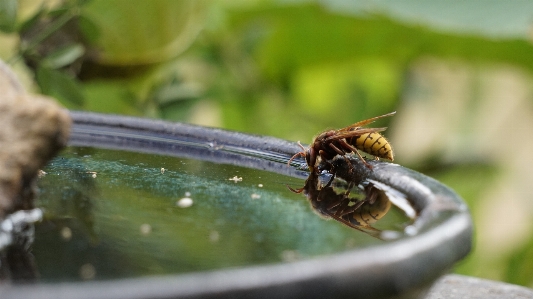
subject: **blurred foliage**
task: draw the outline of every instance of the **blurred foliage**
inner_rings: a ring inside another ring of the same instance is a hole
[[[476,201],[481,198],[483,194],[498,178],[498,169],[492,165],[475,163],[473,164],[466,164],[454,166],[442,167],[424,172],[445,184],[449,186],[454,186],[455,190],[465,201],[469,207],[475,222],[478,217],[480,212],[479,205]],[[488,260],[478,253],[477,255],[471,255],[466,259],[457,265],[455,271],[456,273],[480,277],[486,275],[487,268],[497,267],[504,262],[502,257],[498,260]],[[478,237],[478,227],[474,228],[474,251],[478,251],[475,244]],[[467,184],[464,183],[465,178],[469,178]]]
[[[505,280],[511,282],[518,284],[527,286],[531,286],[531,282],[533,275],[533,237],[521,247],[516,250],[514,254],[509,257],[507,262],[508,264],[505,275]]]
[[[483,65],[509,65],[530,76],[533,71],[533,47],[530,38],[532,4],[522,1],[509,2],[489,1],[481,5],[476,1],[463,1],[454,5],[415,0],[341,1],[186,1],[161,0],[145,1],[70,0],[58,1],[0,1],[0,28],[3,38],[14,38],[18,45],[13,49],[0,49],[2,58],[30,75],[40,92],[56,97],[66,108],[168,119],[310,142],[313,135],[326,128],[345,126],[356,121],[413,105],[423,106],[427,104],[406,99],[407,89],[410,93],[413,63],[425,57],[436,57],[442,61],[459,61],[468,67]],[[421,155],[406,165],[435,177],[455,189],[469,203],[476,225],[484,214],[484,198],[502,177],[509,165],[500,154],[497,159],[480,155],[475,146],[482,144],[483,131],[469,131],[481,94],[475,87],[470,90],[468,109],[461,130],[448,132],[465,141],[463,147],[447,157],[443,148]],[[500,253],[498,258],[489,257],[484,248],[476,247],[472,255],[457,268],[460,273],[496,279],[533,286],[533,276],[528,263],[533,235],[512,250]],[[422,135],[399,140],[413,147],[426,136]],[[429,89],[414,90],[427,103],[433,95]],[[492,114],[481,127],[489,126],[494,118]],[[399,112],[396,118],[383,121],[394,122],[402,116]],[[483,233],[483,227],[477,227],[476,235]]]
[[[140,115],[216,126],[291,139],[306,139],[326,127],[339,127],[360,119],[394,110],[402,91],[406,68],[413,59],[420,56],[461,57],[476,61],[506,61],[533,69],[533,61],[527,56],[532,46],[525,40],[496,41],[474,36],[461,36],[436,32],[420,26],[400,24],[387,16],[376,13],[362,17],[332,12],[319,5],[308,3],[281,5],[269,1],[243,6],[223,2],[179,1],[158,0],[149,2],[137,1],[132,6],[131,1],[68,0],[50,7],[43,5],[27,18],[7,27],[17,28],[21,41],[19,51],[14,58],[21,57],[34,69],[36,82],[42,92],[55,97],[68,108],[113,113]],[[193,46],[183,53],[203,26],[207,27]],[[208,120],[197,109],[211,109],[215,115]],[[14,11],[7,1],[4,12]]]

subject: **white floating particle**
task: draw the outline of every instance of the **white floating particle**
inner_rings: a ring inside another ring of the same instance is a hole
[[[192,199],[188,197],[183,197],[185,198],[182,198],[176,202],[176,205],[181,208],[185,208],[189,207],[193,205],[193,201]]]
[[[149,224],[142,224],[140,227],[140,231],[142,235],[147,235],[151,233],[152,229],[151,225]]]
[[[190,197],[191,195],[191,193],[187,191],[187,193],[186,191],[184,195],[186,196],[184,197]]]
[[[161,174],[165,174],[164,173],[166,169],[165,168],[161,168],[160,170]]]
[[[233,176],[235,177],[229,179],[227,180],[234,181],[236,183],[241,181],[243,180],[242,177]]]
[[[258,184],[258,187],[261,188],[263,187],[263,184]]]
[[[71,239],[72,237],[72,232],[70,228],[68,227],[63,227],[60,232],[61,237],[65,240],[67,241]]]
[[[209,240],[212,242],[216,242],[220,239],[220,235],[218,231],[211,231],[209,236]]]
[[[252,200],[253,199],[259,199],[261,196],[259,194],[253,193],[251,195]]]
[[[92,264],[88,263],[81,266],[79,271],[80,277],[84,280],[90,280],[94,279],[96,274],[96,270],[94,266]]]
[[[300,254],[295,250],[284,250],[281,254],[281,259],[285,262],[294,262],[300,259]]]

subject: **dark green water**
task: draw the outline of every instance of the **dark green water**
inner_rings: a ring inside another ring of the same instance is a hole
[[[286,186],[301,187],[305,181],[268,172],[195,160],[102,149],[70,147],[43,169],[47,173],[39,181],[40,197],[36,204],[45,211],[45,220],[37,225],[33,251],[42,281],[73,281],[85,279],[107,279],[181,273],[291,261],[325,255],[360,247],[382,244],[381,240],[332,220],[326,220],[315,213],[306,197],[289,191]],[[381,229],[401,231],[409,220],[400,209],[393,208],[374,227]],[[180,207],[177,203],[186,196],[192,200],[192,206]]]

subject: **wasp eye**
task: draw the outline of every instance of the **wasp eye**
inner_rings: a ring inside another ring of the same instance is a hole
[[[313,148],[311,148],[306,154],[306,160],[308,165],[314,167],[314,166],[316,162],[316,154]]]

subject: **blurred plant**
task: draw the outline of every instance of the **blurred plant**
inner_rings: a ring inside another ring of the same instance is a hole
[[[82,106],[83,97],[78,84],[74,77],[79,71],[82,58],[85,52],[85,48],[81,43],[80,37],[75,26],[74,20],[79,16],[79,8],[85,1],[69,1],[60,6],[48,6],[43,2],[39,8],[25,19],[18,21],[17,16],[17,1],[2,1],[3,11],[9,11],[10,16],[3,18],[4,22],[11,21],[2,27],[3,31],[17,33],[20,37],[18,52],[7,62],[12,64],[22,58],[28,66],[34,70],[36,82],[43,93],[61,99],[66,99],[74,105]]]
[[[510,256],[507,262],[507,267],[505,275],[505,280],[518,284],[530,287],[533,287],[533,238],[528,241],[521,247],[516,249]]]
[[[102,84],[102,78],[117,78],[124,83],[133,78],[133,82],[138,83],[136,76],[142,75],[162,62],[169,61],[181,53],[189,46],[203,26],[203,1],[172,1],[168,0],[144,1],[136,1],[133,6],[131,1],[78,0],[52,1],[42,1],[32,14],[19,21],[17,17],[17,11],[24,2],[7,0],[0,3],[0,30],[6,33],[18,34],[20,40],[17,53],[7,61],[12,64],[21,58],[34,72],[35,81],[43,93],[55,97],[68,108],[120,113],[141,114],[142,104],[137,102],[136,95],[129,93],[127,89],[114,87],[108,84]],[[92,88],[91,79],[100,82],[95,85],[113,96],[112,101],[109,96],[101,100],[102,92]]]

